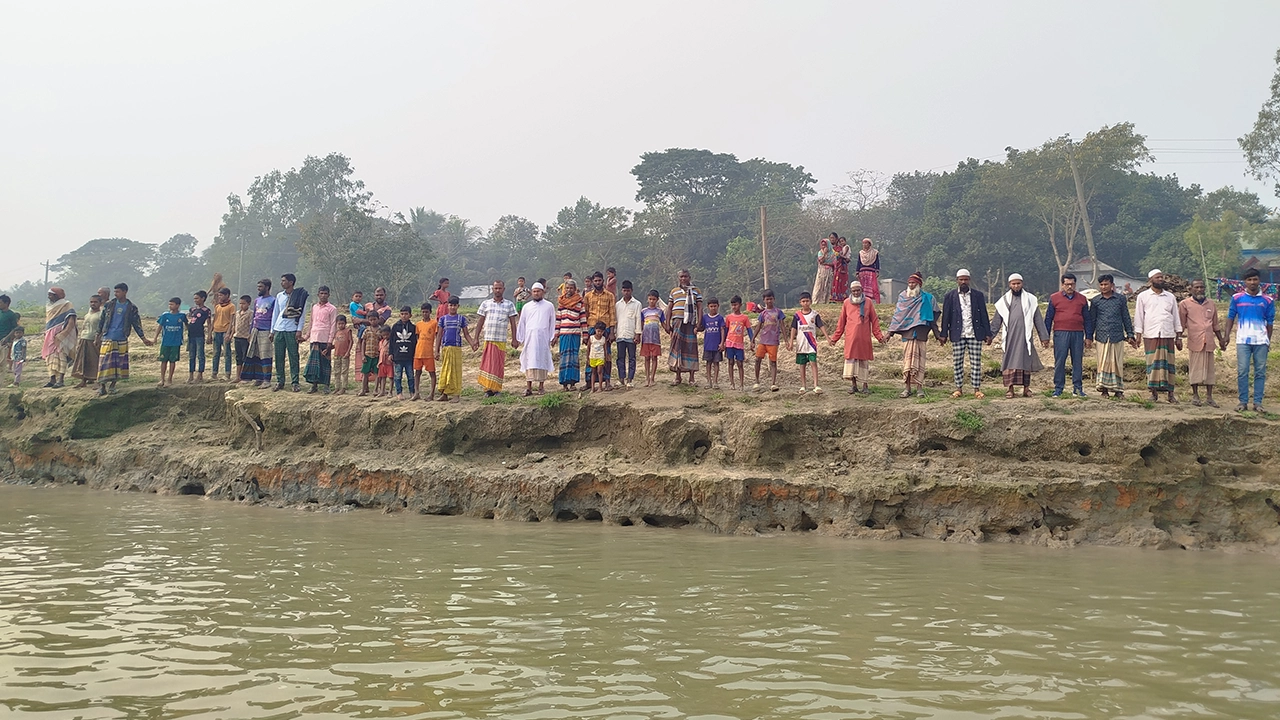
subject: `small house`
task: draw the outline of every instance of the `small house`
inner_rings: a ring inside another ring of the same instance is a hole
[[[1066,271],[1075,275],[1077,280],[1076,285],[1078,291],[1098,289],[1094,276],[1095,267],[1092,258],[1086,256],[1075,261],[1066,267]],[[1114,276],[1116,289],[1122,293],[1126,291],[1127,284],[1133,293],[1146,284],[1146,278],[1138,278],[1131,275],[1099,260],[1096,268],[1098,276],[1109,274]]]

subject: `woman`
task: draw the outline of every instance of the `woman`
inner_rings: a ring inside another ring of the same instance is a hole
[[[835,244],[835,261],[831,302],[841,302],[848,296],[849,276],[849,266],[851,259],[851,251],[844,237],[837,237]]]
[[[871,238],[863,238],[862,247],[858,255],[856,270],[865,295],[874,303],[881,303],[881,298],[878,275],[880,271],[880,259],[877,250],[873,249]]]
[[[835,254],[831,246],[831,240],[824,238],[820,240],[819,250],[817,254],[817,273],[812,292],[812,300],[814,304],[828,303],[830,300],[834,270],[834,262]],[[832,238],[836,237],[836,233],[832,233]]]
[[[574,390],[580,378],[579,357],[582,339],[585,334],[587,326],[585,302],[573,279],[565,279],[563,294],[559,297],[556,315],[556,337],[559,343],[559,382],[564,390]]]

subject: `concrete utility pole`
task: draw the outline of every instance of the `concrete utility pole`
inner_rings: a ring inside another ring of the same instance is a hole
[[[762,205],[760,208],[760,226],[763,272],[763,282],[766,289],[770,287],[769,281],[767,248],[766,229],[766,207]]]
[[[1088,250],[1092,265],[1092,275],[1089,283],[1096,286],[1098,274],[1098,260],[1084,193],[1081,177],[1075,161],[1074,146],[1068,139],[1068,156],[1069,164],[1073,177],[1078,205],[1085,233]]]
[[[46,286],[49,284],[49,274],[51,266],[51,262],[47,260],[45,262],[41,263],[45,269],[44,282]]]

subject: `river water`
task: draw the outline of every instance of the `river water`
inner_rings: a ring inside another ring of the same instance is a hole
[[[1280,561],[1268,556],[1085,548],[1066,551],[999,545],[956,547],[934,542],[854,542],[810,536],[750,538],[583,522],[530,524],[372,512],[315,513],[242,506],[187,497],[115,494],[84,489],[0,486],[0,718],[813,718],[1280,718]]]

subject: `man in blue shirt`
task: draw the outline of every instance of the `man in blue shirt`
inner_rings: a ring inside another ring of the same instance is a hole
[[[1262,400],[1266,376],[1267,357],[1275,316],[1275,304],[1271,298],[1261,293],[1260,272],[1256,269],[1249,269],[1244,275],[1245,291],[1234,295],[1229,305],[1228,322],[1225,337],[1229,337],[1233,328],[1238,325],[1237,338],[1237,378],[1239,401],[1237,412],[1246,411],[1249,398],[1249,368],[1252,363],[1254,372],[1253,393],[1253,411],[1262,412]]]
[[[129,378],[128,337],[134,332],[147,347],[154,343],[144,335],[138,308],[127,298],[128,286],[124,282],[114,286],[114,298],[104,305],[99,323],[99,331],[103,338],[100,355],[98,380],[99,384],[98,394],[116,393],[116,381]]]

